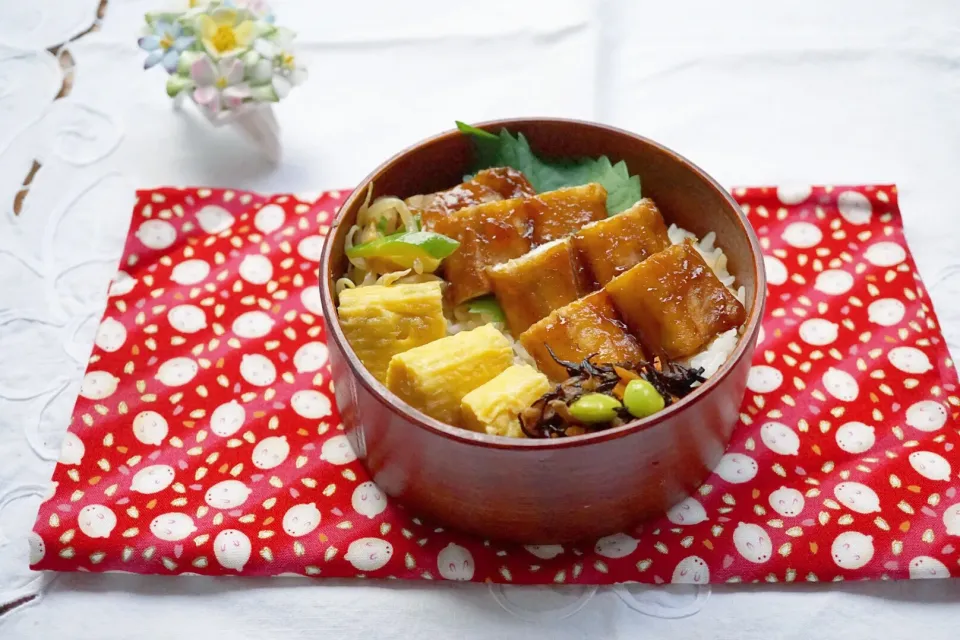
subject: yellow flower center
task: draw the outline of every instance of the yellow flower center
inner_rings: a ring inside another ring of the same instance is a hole
[[[234,49],[237,45],[237,40],[233,25],[219,24],[216,29],[210,40],[216,50],[220,53]]]
[[[227,80],[226,78],[221,76],[217,78],[215,82],[215,86],[219,89],[222,90],[227,87]]]
[[[165,50],[170,49],[173,45],[175,40],[173,36],[169,33],[165,33],[161,39],[159,43],[161,48]]]
[[[295,59],[293,55],[288,53],[283,53],[281,58],[282,60],[282,65],[289,68],[293,68]]]

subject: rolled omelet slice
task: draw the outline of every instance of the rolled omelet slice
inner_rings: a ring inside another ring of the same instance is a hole
[[[529,365],[513,365],[489,381],[464,396],[461,405],[463,427],[477,432],[512,437],[524,437],[518,417],[521,412],[550,390],[551,385],[547,377]]]
[[[391,358],[386,375],[386,386],[407,403],[431,417],[454,426],[461,425],[461,402],[464,397],[512,365],[513,351],[509,342],[498,330],[488,324],[472,330],[461,332],[397,354]]]
[[[339,295],[338,313],[341,327],[347,339],[363,364],[378,381],[385,381],[389,362],[394,355],[442,338],[446,335],[446,321],[443,313],[441,284],[437,282],[385,286],[375,285],[346,289]]]

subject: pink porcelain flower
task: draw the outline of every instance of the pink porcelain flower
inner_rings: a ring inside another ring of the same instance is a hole
[[[196,87],[193,96],[195,101],[215,114],[224,109],[231,110],[238,108],[251,94],[249,86],[244,82],[244,63],[236,57],[225,58],[215,62],[209,56],[202,56],[191,65],[191,77]]]

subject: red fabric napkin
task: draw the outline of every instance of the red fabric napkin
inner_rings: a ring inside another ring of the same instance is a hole
[[[140,191],[125,250],[50,490],[30,539],[34,569],[249,575],[305,574],[310,576],[471,580],[527,584],[643,582],[735,582],[945,577],[960,574],[960,521],[957,378],[930,304],[905,245],[894,186],[795,189],[753,188],[734,191],[761,238],[770,286],[765,321],[738,427],[726,456],[698,492],[655,522],[580,546],[518,546],[477,539],[421,520],[378,491],[348,445],[333,402],[316,278],[321,242],[343,195],[331,191],[314,200],[209,189]]]

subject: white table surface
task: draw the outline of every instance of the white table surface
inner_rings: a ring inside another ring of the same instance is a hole
[[[960,3],[950,0],[760,1],[504,0],[468,4],[439,0],[287,0],[274,3],[281,22],[296,27],[312,78],[277,109],[286,155],[277,168],[252,154],[247,142],[232,131],[211,129],[191,110],[175,114],[164,94],[162,70],[143,73],[134,35],[145,10],[162,7],[164,0],[109,0],[101,28],[66,45],[77,66],[70,96],[54,101],[63,79],[50,48],[70,40],[93,24],[99,0],[0,0],[0,605],[34,593],[39,597],[0,616],[1,638],[343,638],[631,638],[847,638],[856,636],[954,638],[960,623],[960,580],[713,588],[711,593],[636,587],[594,590],[313,581],[290,579],[182,579],[80,574],[49,576],[28,571],[26,538],[63,435],[126,231],[135,187],[208,184],[266,191],[311,191],[352,185],[389,154],[458,120],[543,115],[599,120],[640,132],[684,153],[725,184],[897,182],[909,242],[956,358],[960,356],[960,203],[957,199],[960,156]],[[34,159],[42,162],[18,216],[11,205]]]

